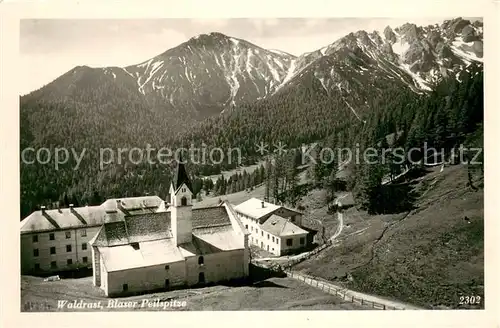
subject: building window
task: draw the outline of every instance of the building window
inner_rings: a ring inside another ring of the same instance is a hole
[[[56,254],[56,248],[54,247],[50,247],[50,254]]]
[[[165,265],[165,270],[169,270],[170,269],[169,265]]]
[[[290,238],[286,240],[286,245],[288,246],[292,246],[293,244],[293,239]]]
[[[139,250],[140,248],[140,246],[138,242],[133,242],[135,243],[131,243],[131,247],[132,246],[134,250]]]
[[[279,244],[279,240],[281,239],[277,238],[276,239],[276,243]]]
[[[275,242],[275,237],[273,235],[272,240],[272,242]]]
[[[248,225],[245,225],[245,228],[248,229]]]
[[[57,262],[56,261],[52,261],[51,264],[50,263],[52,269],[58,268],[57,267]]]
[[[204,272],[200,272],[199,275],[199,283],[204,283],[205,281],[205,277]]]
[[[87,243],[82,243],[82,250],[87,250]]]
[[[33,235],[32,238],[32,242],[34,243],[38,242],[38,235]]]
[[[39,255],[39,250],[37,249],[33,249],[33,255],[34,257],[38,257]]]
[[[168,289],[170,285],[169,280],[170,279],[165,279],[165,288]]]
[[[124,292],[128,291],[128,284],[124,284],[123,283],[122,288]]]
[[[198,259],[198,263],[199,265],[203,265],[204,263],[204,257],[202,256],[201,255]]]
[[[183,193],[187,191],[186,190],[185,188],[182,188],[182,191]]]
[[[83,257],[82,260],[83,263],[87,263],[88,261],[88,257]]]
[[[66,250],[67,252],[71,252],[72,250],[72,246],[70,245],[66,245]]]
[[[261,231],[261,236],[264,236],[262,229]]]
[[[71,237],[71,231],[66,231],[65,234],[66,239],[70,239]]]
[[[267,235],[267,238],[269,241],[270,237],[269,232]]]
[[[55,240],[55,236],[54,233],[50,233],[49,236],[49,240]]]
[[[182,197],[181,200],[181,206],[187,206],[187,199],[186,197]]]
[[[82,229],[81,231],[81,235],[82,237],[86,237],[87,235],[86,229]]]
[[[300,239],[300,244],[303,245],[305,244],[305,239],[306,238],[302,237]]]
[[[73,261],[72,263],[72,259],[67,259],[67,265],[72,265]]]
[[[35,263],[34,266],[34,270],[39,271],[40,269],[40,264],[39,263]]]
[[[295,222],[295,216],[292,216],[291,218],[291,222]]]

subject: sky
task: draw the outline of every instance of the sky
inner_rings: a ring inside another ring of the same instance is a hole
[[[78,65],[85,65],[93,67],[116,66],[126,66],[140,63],[182,43],[199,34],[217,32],[249,41],[264,48],[281,50],[296,55],[315,50],[331,43],[349,33],[361,30],[371,31],[382,30],[387,26],[396,27],[408,22],[423,25],[440,23],[449,17],[441,18],[399,18],[395,19],[385,18],[314,18],[216,19],[26,19],[20,22],[20,54],[22,82],[20,93],[23,95],[41,87]]]

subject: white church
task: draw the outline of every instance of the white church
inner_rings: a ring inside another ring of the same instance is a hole
[[[248,232],[242,224],[232,206],[226,202],[214,207],[192,208],[193,195],[192,186],[183,164],[178,163],[173,181],[170,187],[170,204],[160,207],[154,212],[130,215],[118,219],[114,218],[120,204],[112,204],[106,208],[106,220],[95,236],[89,242],[92,254],[93,283],[104,291],[107,296],[113,296],[176,288],[243,279],[249,276],[249,263]]]

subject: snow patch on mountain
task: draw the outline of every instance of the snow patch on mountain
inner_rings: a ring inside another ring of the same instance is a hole
[[[410,44],[401,39],[397,42],[396,42],[392,45],[392,49],[395,54],[396,54],[401,58],[404,54],[410,47]]]
[[[470,60],[479,62],[483,63],[483,58],[478,57],[474,52],[475,51],[466,51],[465,49],[469,48],[470,50],[473,46],[475,42],[465,42],[460,39],[461,38],[456,38],[452,43],[453,46],[451,48],[454,53],[458,56],[467,61],[471,61]]]
[[[401,64],[401,66],[417,83],[420,88],[424,90],[431,91],[432,89],[428,86],[426,81],[417,74],[412,72],[410,69],[410,66],[407,64]]]

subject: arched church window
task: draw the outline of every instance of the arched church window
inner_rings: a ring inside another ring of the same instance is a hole
[[[182,197],[181,200],[181,206],[187,206],[187,199],[186,197]]]

